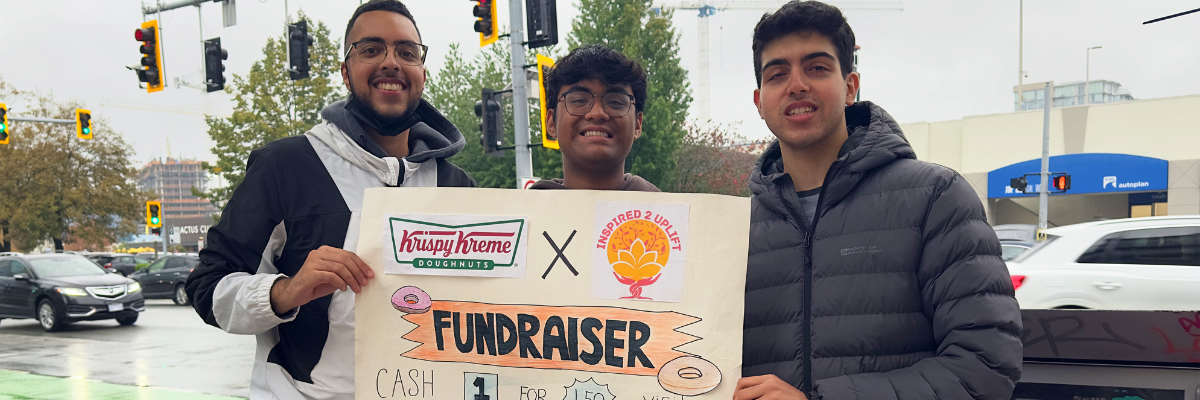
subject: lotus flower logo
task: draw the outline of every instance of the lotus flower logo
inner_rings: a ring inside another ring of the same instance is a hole
[[[630,296],[620,298],[629,299],[654,300],[641,295],[644,287],[654,284],[658,279],[670,256],[670,245],[666,232],[652,222],[643,220],[634,220],[623,223],[614,231],[608,246],[608,258],[615,277],[621,284],[629,285]]]

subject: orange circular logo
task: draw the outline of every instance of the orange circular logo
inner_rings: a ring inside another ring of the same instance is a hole
[[[613,232],[609,239],[607,249],[607,257],[615,273],[619,276],[635,282],[656,277],[667,263],[669,258],[671,249],[668,235],[665,231],[652,221],[644,220],[630,220],[619,225]]]

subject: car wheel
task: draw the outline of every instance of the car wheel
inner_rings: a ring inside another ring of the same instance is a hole
[[[49,299],[45,299],[39,304],[37,317],[40,325],[46,332],[55,332],[60,330],[64,327],[64,323],[59,316],[55,307]]]
[[[132,325],[137,321],[139,314],[136,312],[131,312],[127,313],[123,313],[115,319],[120,325],[124,326],[128,326]]]
[[[190,304],[190,300],[186,292],[184,284],[176,285],[173,299],[175,304],[182,306]]]

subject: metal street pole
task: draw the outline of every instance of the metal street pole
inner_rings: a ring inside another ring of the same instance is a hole
[[[1051,83],[1047,82],[1044,89],[1047,94],[1044,101],[1044,112],[1041,168],[1039,187],[1039,216],[1038,228],[1039,230],[1048,228],[1048,197],[1049,193],[1048,189],[1049,165],[1049,148],[1050,138],[1049,134],[1050,124],[1050,111],[1052,103],[1052,96],[1048,93],[1052,90]]]
[[[1099,49],[1103,46],[1096,46],[1087,48],[1087,64],[1085,75],[1085,88],[1084,92],[1085,96],[1085,104],[1090,104],[1090,51],[1093,49]]]
[[[72,119],[59,119],[37,118],[15,117],[9,117],[8,119],[11,121],[36,122],[47,123],[72,124],[78,123]]]
[[[529,112],[527,90],[527,78],[524,65],[526,59],[524,45],[522,40],[525,36],[523,29],[524,15],[522,7],[523,1],[509,0],[510,10],[510,27],[512,79],[512,94],[514,115],[515,157],[517,185],[520,185],[520,178],[533,176],[532,171],[531,154],[529,148]]]
[[[1023,0],[1020,0],[1019,23],[1019,65],[1017,97],[1018,97],[1018,111],[1024,111],[1023,86],[1023,77],[1024,73],[1023,68]]]

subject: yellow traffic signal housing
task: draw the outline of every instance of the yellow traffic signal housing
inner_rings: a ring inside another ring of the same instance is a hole
[[[7,145],[9,142],[10,131],[8,118],[7,114],[8,112],[7,105],[3,103],[0,103],[0,145]]]
[[[537,61],[540,111],[542,145],[546,148],[559,149],[559,144],[556,137],[552,139],[547,135],[548,125],[548,104],[546,85],[546,80],[550,71],[554,65],[554,60],[539,53],[536,57]]]
[[[146,220],[146,225],[152,228],[158,228],[162,226],[162,217],[161,219],[162,207],[160,201],[147,201],[146,204],[147,215]]]
[[[138,70],[139,81],[146,83],[147,93],[151,93],[163,90],[165,83],[165,72],[163,66],[161,37],[158,20],[151,20],[143,23],[139,29],[135,31],[135,39],[141,42],[140,51],[143,55],[141,62],[142,69]]]
[[[75,116],[77,131],[77,136],[81,139],[93,139],[93,132],[90,111],[83,109],[75,109]]]
[[[474,0],[477,4],[473,9],[473,13],[478,19],[475,23],[474,30],[480,33],[480,46],[483,47],[498,40],[498,35],[497,0]]]

